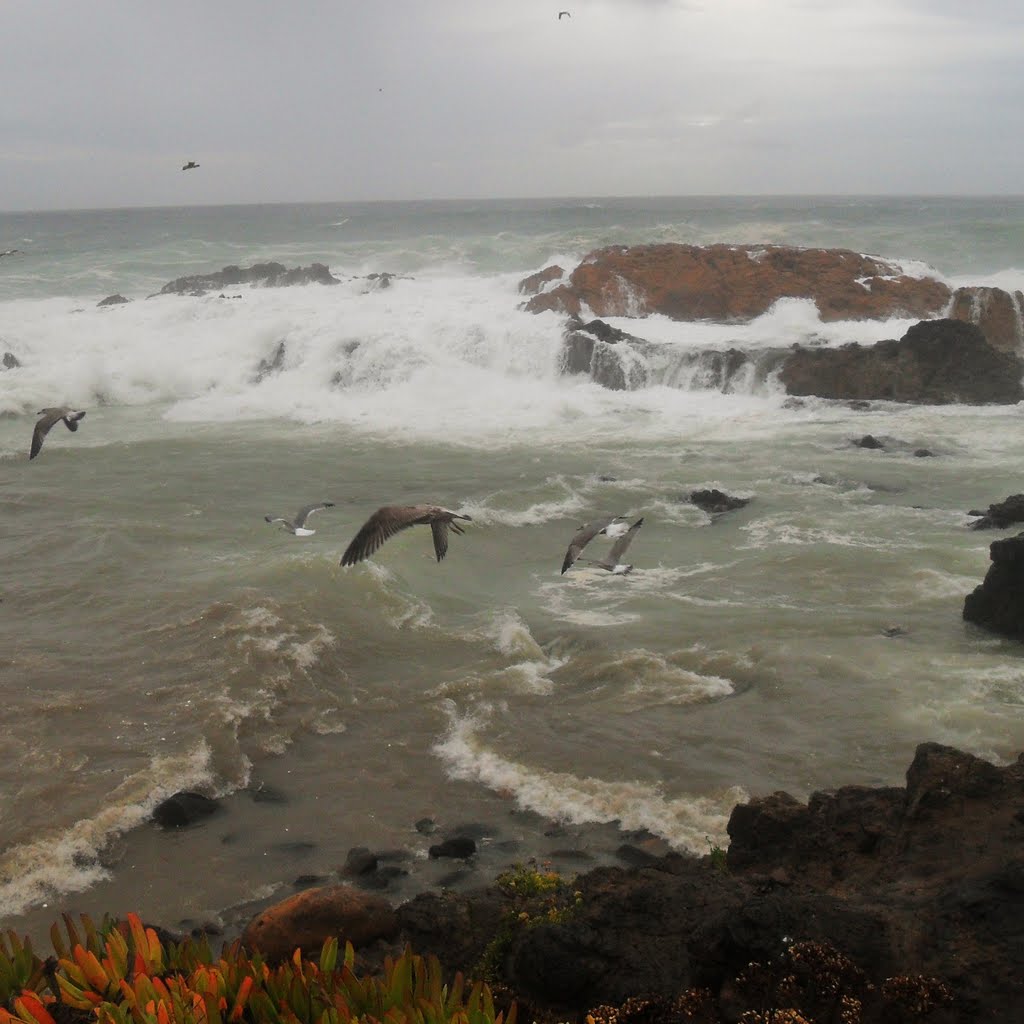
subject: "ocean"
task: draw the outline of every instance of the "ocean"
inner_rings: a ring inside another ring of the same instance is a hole
[[[607,244],[735,242],[843,247],[883,256],[951,283],[1024,288],[1024,198],[735,198],[723,197],[284,205],[0,214],[0,282],[0,347],[21,365],[0,371],[0,689],[0,925],[40,939],[60,913],[136,912],[171,929],[211,923],[230,931],[242,909],[291,894],[297,876],[333,879],[352,846],[392,851],[412,867],[386,893],[401,900],[423,885],[484,883],[483,868],[434,876],[420,819],[476,831],[492,862],[537,856],[550,836],[651,834],[672,848],[702,854],[727,843],[726,822],[735,803],[780,789],[799,797],[845,784],[899,785],[919,741],[941,741],[1004,764],[1024,748],[1024,669],[1020,647],[962,622],[963,599],[985,576],[993,533],[970,531],[967,512],[1022,490],[1021,408],[790,402],[769,376],[722,393],[685,374],[630,392],[558,373],[563,316],[523,312],[517,282],[552,262],[570,269],[590,250]],[[812,303],[790,299],[747,325],[610,319],[626,331],[686,349],[863,343],[901,336],[913,321],[821,323]],[[424,526],[405,531],[355,568],[338,565],[349,539],[380,504],[439,503],[473,517],[439,564]],[[272,259],[291,267],[325,262],[341,284],[234,288],[201,296],[155,295],[171,279]],[[561,561],[576,526],[602,513],[646,518],[628,554],[635,571],[617,577],[581,563],[561,576]],[[149,820],[157,802],[183,788],[222,798],[222,812],[195,828],[166,833]],[[26,457],[38,408],[67,403],[88,412],[74,435],[58,424],[33,462]],[[335,504],[310,520],[316,535],[300,539],[263,520],[324,499]],[[713,521],[685,498],[707,486],[751,501]],[[851,443],[869,432],[887,442],[878,452]],[[132,301],[99,308],[115,292]]]

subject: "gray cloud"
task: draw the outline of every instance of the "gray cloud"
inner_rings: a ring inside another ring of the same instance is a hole
[[[7,0],[0,10],[0,134],[0,207],[19,208],[392,198],[724,192],[1020,192],[1023,13],[1007,0],[964,5],[920,0],[722,0],[704,4],[671,0],[490,0],[394,0],[386,5],[320,0],[289,5],[263,0],[148,2],[133,0]],[[200,172],[179,172],[187,158],[201,162]],[[558,21],[559,6],[573,15]]]

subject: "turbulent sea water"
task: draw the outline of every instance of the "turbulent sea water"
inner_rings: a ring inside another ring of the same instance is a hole
[[[962,623],[962,599],[984,577],[992,534],[968,531],[966,512],[1022,490],[1021,408],[807,402],[794,409],[771,378],[724,395],[689,377],[623,393],[557,372],[563,317],[519,310],[518,280],[554,261],[568,268],[598,245],[672,241],[840,246],[881,255],[956,283],[1024,287],[1024,199],[740,199],[721,198],[351,204],[0,214],[0,290],[0,347],[22,365],[0,372],[0,690],[0,925],[42,935],[60,911],[136,911],[161,924],[223,920],[233,906],[289,893],[296,874],[330,874],[356,844],[427,857],[416,819],[484,825],[520,860],[551,821],[648,830],[682,851],[723,844],[729,810],[746,796],[784,789],[798,796],[848,783],[899,784],[918,742],[935,739],[1004,762],[1024,747],[1024,666],[1020,648]],[[612,320],[627,331],[686,349],[870,342],[903,335],[910,321],[820,323],[812,303],[789,300],[748,325]],[[338,559],[357,528],[379,504],[439,502],[474,517],[439,565],[422,526],[391,539],[369,562],[343,570]],[[149,297],[171,278],[266,260],[327,263],[342,284]],[[646,517],[623,577],[580,565],[561,577],[561,558],[577,525],[600,512]],[[201,828],[165,834],[147,820],[157,801],[182,788],[224,797],[225,811]],[[26,459],[37,409],[64,402],[89,411],[76,434],[55,426],[37,460]],[[314,518],[315,536],[298,539],[263,521],[323,498],[336,504]],[[709,485],[752,500],[714,522],[682,498]],[[884,452],[852,446],[867,432],[888,440]],[[96,302],[117,291],[133,301],[101,309]],[[398,274],[386,290],[367,274]],[[285,342],[277,372],[261,370]]]

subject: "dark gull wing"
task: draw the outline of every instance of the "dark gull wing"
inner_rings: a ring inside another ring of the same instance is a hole
[[[349,545],[342,557],[340,564],[344,566],[356,564],[376,551],[384,542],[397,533],[422,521],[429,508],[425,506],[386,506],[377,510],[360,529]]]
[[[434,549],[438,563],[445,557],[448,547],[448,523],[444,520],[436,519],[431,522],[431,528],[433,539]]]
[[[315,503],[305,506],[297,512],[294,522],[297,527],[303,527],[308,517],[318,511],[334,506],[334,502],[324,501],[323,502]]]
[[[64,417],[66,410],[62,408],[48,408],[41,411],[40,417],[35,426],[31,443],[30,460],[35,458],[39,453],[46,435],[55,423]]]
[[[565,556],[561,570],[562,575],[578,559],[582,551],[588,543],[614,521],[615,517],[606,517],[581,526],[571,540]]]

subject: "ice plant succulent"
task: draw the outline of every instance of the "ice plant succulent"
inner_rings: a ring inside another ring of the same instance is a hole
[[[339,939],[328,939],[317,960],[305,958],[298,949],[290,960],[271,968],[258,954],[248,955],[236,942],[214,960],[205,941],[166,944],[133,913],[122,922],[106,919],[99,928],[83,916],[80,928],[65,914],[66,937],[55,924],[50,934],[58,957],[43,961],[12,933],[0,939],[0,1024],[65,1024],[76,1019],[105,1024],[367,1024],[515,1024],[515,1007],[505,1015],[496,1012],[490,990],[480,981],[467,988],[461,974],[445,986],[439,961],[415,956],[410,949],[397,959],[386,959],[382,976],[358,977],[354,971],[355,953],[347,942],[339,964]]]

